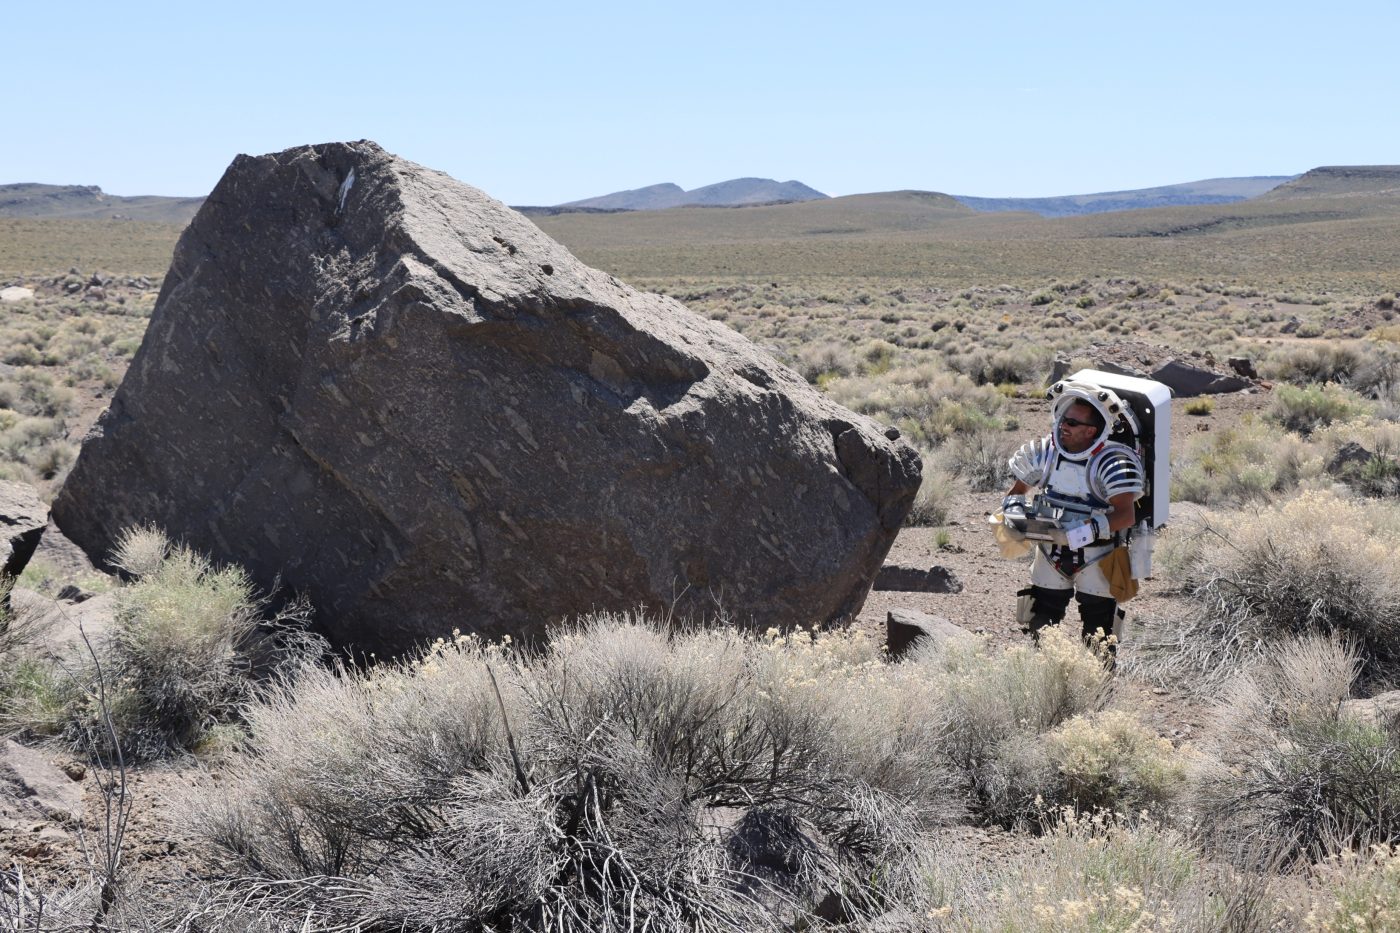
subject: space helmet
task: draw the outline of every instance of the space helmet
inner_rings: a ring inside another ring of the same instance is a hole
[[[1069,380],[1062,380],[1053,384],[1046,394],[1052,403],[1052,438],[1059,450],[1060,421],[1071,406],[1077,403],[1087,404],[1097,410],[1103,419],[1104,425],[1091,443],[1080,453],[1072,453],[1060,449],[1061,456],[1071,460],[1086,460],[1104,441],[1125,427],[1135,439],[1141,431],[1137,418],[1131,406],[1122,400],[1114,391],[1092,383]]]

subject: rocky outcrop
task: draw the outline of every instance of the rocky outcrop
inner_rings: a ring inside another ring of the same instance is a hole
[[[1173,396],[1179,398],[1239,391],[1252,387],[1252,382],[1239,376],[1218,374],[1201,366],[1174,360],[1170,360],[1150,374],[1150,378],[1167,386],[1172,390]]]
[[[54,504],[58,527],[100,562],[122,527],[149,521],[220,560],[241,563],[265,587],[277,579],[311,597],[331,637],[367,650],[391,650],[456,629],[488,635],[535,633],[553,621],[591,610],[653,609],[708,616],[720,605],[736,621],[761,625],[828,624],[857,612],[918,488],[920,464],[912,447],[886,437],[877,424],[836,406],[742,337],[664,297],[641,293],[580,262],[524,218],[475,189],[363,143],[321,145],[235,160],[180,241],[142,346]]]
[[[20,482],[0,481],[0,573],[12,579],[21,573],[38,547],[48,521],[49,510],[33,487]]]

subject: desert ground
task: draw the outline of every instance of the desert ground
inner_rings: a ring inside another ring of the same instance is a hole
[[[1249,202],[1056,219],[977,214],[934,194],[904,192],[771,207],[541,216],[535,222],[586,262],[739,331],[841,404],[894,428],[923,455],[924,486],[885,564],[952,571],[957,592],[872,591],[849,628],[828,632],[663,636],[641,619],[598,619],[559,643],[590,716],[626,689],[617,658],[629,657],[692,699],[742,667],[735,695],[778,696],[764,713],[737,702],[680,714],[672,732],[705,735],[711,721],[727,723],[715,744],[772,770],[768,780],[673,768],[677,738],[646,716],[615,761],[614,863],[574,854],[566,881],[538,882],[532,835],[554,817],[493,724],[460,759],[399,747],[436,742],[478,711],[519,723],[557,686],[559,664],[459,638],[377,671],[323,667],[273,691],[242,683],[206,703],[178,735],[149,722],[134,681],[156,667],[129,654],[95,673],[74,621],[118,635],[164,601],[179,604],[164,653],[234,650],[217,621],[257,602],[195,556],[150,533],[126,541],[124,580],[99,571],[51,534],[14,586],[10,625],[0,628],[0,723],[11,743],[0,807],[0,917],[5,929],[357,929],[1400,930],[1400,726],[1389,691],[1400,686],[1400,379],[1400,188],[1346,186],[1326,176]],[[1150,371],[1173,358],[1224,376],[1242,359],[1255,369],[1244,390],[1172,400],[1172,513],[1112,668],[1071,638],[1033,649],[1012,618],[1028,561],[1000,559],[986,521],[1009,483],[1004,461],[1020,443],[1049,429],[1044,387],[1053,365]],[[0,304],[0,475],[53,496],[143,337],[179,227],[133,221],[0,220],[0,286],[33,291]],[[742,818],[787,846],[739,896],[714,842],[761,784],[773,795]],[[927,644],[897,664],[881,655],[890,610],[938,615],[976,637],[967,643]],[[587,769],[554,720],[519,739],[530,755]],[[778,731],[801,762],[732,736]],[[212,619],[199,648],[177,631],[182,618]],[[159,736],[136,753],[122,731]]]

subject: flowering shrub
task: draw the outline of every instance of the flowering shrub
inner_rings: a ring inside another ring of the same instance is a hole
[[[1185,781],[1185,765],[1171,743],[1145,728],[1130,714],[1118,709],[1074,717],[1046,736],[1049,758],[1058,771],[1060,799],[1082,810],[1101,808],[1130,812],[1151,811],[1161,818]]]

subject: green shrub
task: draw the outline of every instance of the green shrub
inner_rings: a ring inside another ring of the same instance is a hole
[[[1400,847],[1388,844],[1375,844],[1362,853],[1348,848],[1320,862],[1312,871],[1315,905],[1309,915],[1308,929],[1324,933],[1375,933],[1400,929]]]
[[[1247,417],[1237,425],[1192,436],[1172,465],[1172,498],[1211,505],[1232,503],[1239,504],[1271,498],[1323,473],[1321,459],[1308,443],[1296,435],[1285,433],[1271,423]]]
[[[42,618],[31,612],[15,609],[9,600],[9,583],[4,583],[0,588],[0,644],[0,737],[32,735],[49,736],[56,734],[62,727],[70,700],[60,671],[54,663],[41,654],[43,627]]]
[[[264,677],[294,669],[321,652],[321,644],[304,632],[309,613],[299,604],[270,620],[260,619],[263,607],[245,573],[237,567],[217,567],[188,547],[172,544],[155,528],[136,528],[122,534],[113,562],[136,579],[118,591],[112,635],[98,647],[107,709],[102,709],[99,690],[91,689],[73,711],[67,738],[77,745],[110,743],[102,717],[109,715],[123,753],[132,759],[153,758],[195,748],[213,728],[236,720],[243,705],[255,696],[254,665],[265,666]]]
[[[1354,392],[1333,384],[1302,386],[1279,385],[1276,390],[1267,417],[1291,431],[1296,431],[1305,435],[1336,422],[1349,421],[1372,413],[1373,407]]]

